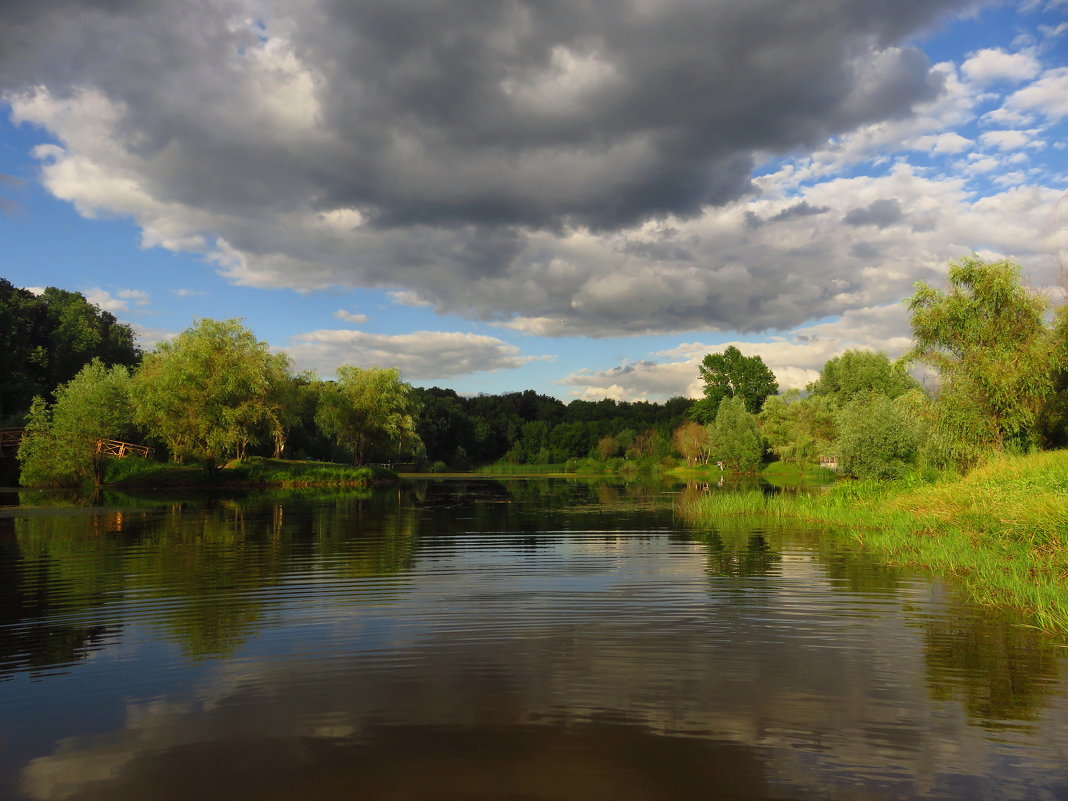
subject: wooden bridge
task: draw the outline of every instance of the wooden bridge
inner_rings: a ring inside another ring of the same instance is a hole
[[[95,454],[117,458],[123,458],[127,456],[136,456],[147,458],[152,454],[153,449],[147,446],[110,439],[97,439],[95,443]],[[0,456],[15,456],[25,432],[25,428],[0,428]]]

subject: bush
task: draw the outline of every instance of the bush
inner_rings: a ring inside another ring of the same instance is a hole
[[[838,447],[841,468],[846,474],[863,479],[890,479],[900,477],[915,460],[917,452],[918,436],[914,421],[906,418],[893,400],[884,395],[869,393],[857,398],[842,411]]]

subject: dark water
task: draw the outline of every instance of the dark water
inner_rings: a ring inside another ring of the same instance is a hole
[[[671,513],[676,487],[538,481],[447,481],[379,493],[292,494],[235,499],[100,499],[102,508],[0,508],[0,799],[65,799],[111,801],[339,799],[1068,799],[1068,655],[1061,643],[1004,616],[970,607],[952,585],[873,562],[833,533],[762,528],[759,521],[727,521],[713,531],[691,531]]]

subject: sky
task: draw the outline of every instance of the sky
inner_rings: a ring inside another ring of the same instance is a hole
[[[906,299],[918,280],[942,288],[950,262],[972,254],[1018,262],[1029,285],[1060,299],[1068,254],[1068,0],[805,0],[206,0],[5,0],[0,21],[0,275],[20,287],[75,289],[134,328],[146,350],[204,318],[241,318],[261,339],[327,379],[340,364],[399,368],[405,381],[472,394],[532,389],[564,399],[658,400],[700,394],[699,359],[732,344],[766,362],[784,388],[805,386],[829,357],[858,346],[900,355],[910,343]]]

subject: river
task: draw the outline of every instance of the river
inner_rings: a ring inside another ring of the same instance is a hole
[[[64,496],[0,491],[0,799],[95,801],[425,799],[1033,799],[1068,799],[1068,656],[1064,642],[1029,628],[1007,613],[975,608],[953,584],[921,572],[888,566],[860,551],[846,534],[732,519],[705,530],[690,529],[672,510],[684,487],[665,483],[472,478],[414,481],[387,492],[298,492],[212,497],[194,494],[135,498],[106,494],[87,506]]]

